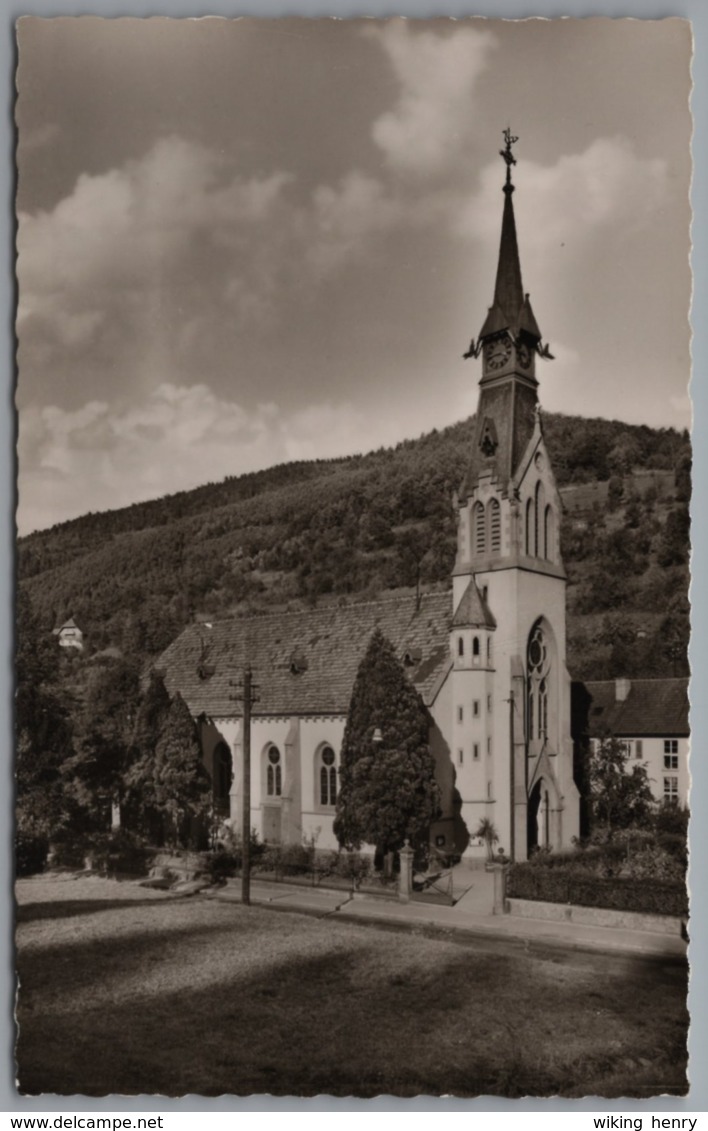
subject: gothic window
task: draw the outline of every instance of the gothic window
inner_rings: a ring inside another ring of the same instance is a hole
[[[500,505],[498,500],[494,498],[489,501],[488,508],[490,549],[492,553],[501,551],[501,522]]]
[[[485,553],[486,545],[485,511],[481,502],[475,502],[473,510],[474,543],[475,553],[481,555]]]
[[[554,517],[552,508],[550,504],[545,507],[544,522],[544,557],[548,560],[552,560],[554,555]]]
[[[335,806],[337,797],[337,774],[335,752],[330,746],[324,746],[318,755],[319,767],[319,802],[321,806]]]
[[[533,526],[534,522],[533,509],[533,500],[529,498],[526,505],[526,518],[525,547],[527,556],[532,556],[533,550]]]
[[[479,638],[475,636],[472,643],[472,653],[474,658],[478,661],[480,654],[480,643]]]
[[[267,757],[266,792],[268,797],[280,797],[282,794],[282,771],[281,756],[277,747],[273,745],[268,748]]]
[[[543,520],[544,502],[544,491],[543,484],[539,481],[536,486],[534,504],[534,540],[533,555],[541,558],[543,549],[541,542],[542,535],[541,524]]]
[[[528,736],[530,742],[543,741],[548,737],[548,710],[550,654],[543,628],[539,622],[534,628],[529,639],[527,654],[528,683],[527,700]]]

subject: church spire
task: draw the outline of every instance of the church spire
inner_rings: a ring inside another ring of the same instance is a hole
[[[524,294],[512,197],[515,187],[511,179],[511,167],[517,163],[511,147],[519,140],[508,128],[503,131],[506,147],[499,152],[506,165],[506,178],[503,187],[504,203],[498,261],[493,304],[489,309],[477,342],[473,340],[465,357],[478,357],[485,340],[491,336],[507,332],[515,342],[523,331],[528,337],[530,346],[549,358],[547,347],[541,347],[541,333],[533,313],[528,295]]]
[[[511,148],[518,140],[507,128],[504,132],[506,147],[499,153],[506,163],[506,179],[503,189],[505,195],[502,223],[500,246],[493,305],[515,321],[524,302],[524,297],[512,196],[515,187],[511,179],[511,167],[517,163]]]

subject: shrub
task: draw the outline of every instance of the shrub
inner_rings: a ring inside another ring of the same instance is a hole
[[[15,842],[16,856],[15,854],[16,871],[17,877],[29,876],[43,871],[46,864],[48,851],[48,842],[45,838],[18,831]]]
[[[136,875],[145,875],[152,850],[139,836],[125,829],[117,829],[107,833],[66,833],[51,844],[51,860],[53,864],[69,868],[83,868],[88,860],[92,869],[104,874],[121,872]]]
[[[220,882],[239,873],[242,866],[242,844],[240,835],[227,826],[221,825],[216,841],[217,847],[207,855],[210,876],[216,882]],[[250,859],[252,867],[262,866],[262,861],[267,848],[259,839],[256,831],[252,829],[250,836]]]
[[[683,882],[664,882],[654,879],[639,879],[624,877],[607,878],[588,872],[584,874],[560,868],[542,868],[517,863],[508,870],[507,893],[509,897],[629,911],[680,916],[686,915],[688,900],[686,887]]]

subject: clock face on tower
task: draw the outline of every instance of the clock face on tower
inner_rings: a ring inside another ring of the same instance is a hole
[[[486,342],[484,349],[484,356],[488,369],[497,370],[501,368],[508,362],[511,352],[511,344],[507,337]]]

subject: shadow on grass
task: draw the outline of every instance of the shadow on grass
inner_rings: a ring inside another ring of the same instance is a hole
[[[121,908],[138,907],[149,907],[158,904],[168,904],[172,899],[163,897],[151,899],[109,899],[105,900],[93,899],[32,902],[16,905],[15,918],[17,925],[41,920],[65,919],[74,916],[92,914]]]
[[[337,929],[332,935],[322,923],[292,919],[290,933],[310,936],[310,955],[281,956],[266,969],[235,976],[222,966],[229,948],[263,947],[246,915],[211,924],[174,928],[146,936],[96,940],[28,952],[21,961],[20,1034],[17,1051],[20,1087],[25,1094],[235,1094],[316,1095],[499,1095],[507,1097],[582,1094],[586,1085],[602,1096],[602,1080],[626,1072],[629,1084],[625,1096],[649,1094],[631,1090],[632,1072],[643,1057],[656,1069],[656,1091],[685,1093],[685,980],[673,969],[665,980],[641,962],[631,975],[598,958],[591,969],[568,968],[557,978],[557,964],[516,956],[475,954],[427,939],[411,939],[391,947],[391,936]],[[137,1000],[117,1003],[100,999],[105,970],[118,977],[159,967],[168,946],[195,943],[202,947],[204,967],[216,970],[211,984],[160,991],[159,983]],[[87,1007],[72,1011],[67,1007],[84,990]],[[267,927],[261,913],[253,917],[262,936]],[[273,930],[288,931],[287,924],[273,916]],[[51,985],[51,996],[41,993],[42,983]]]

